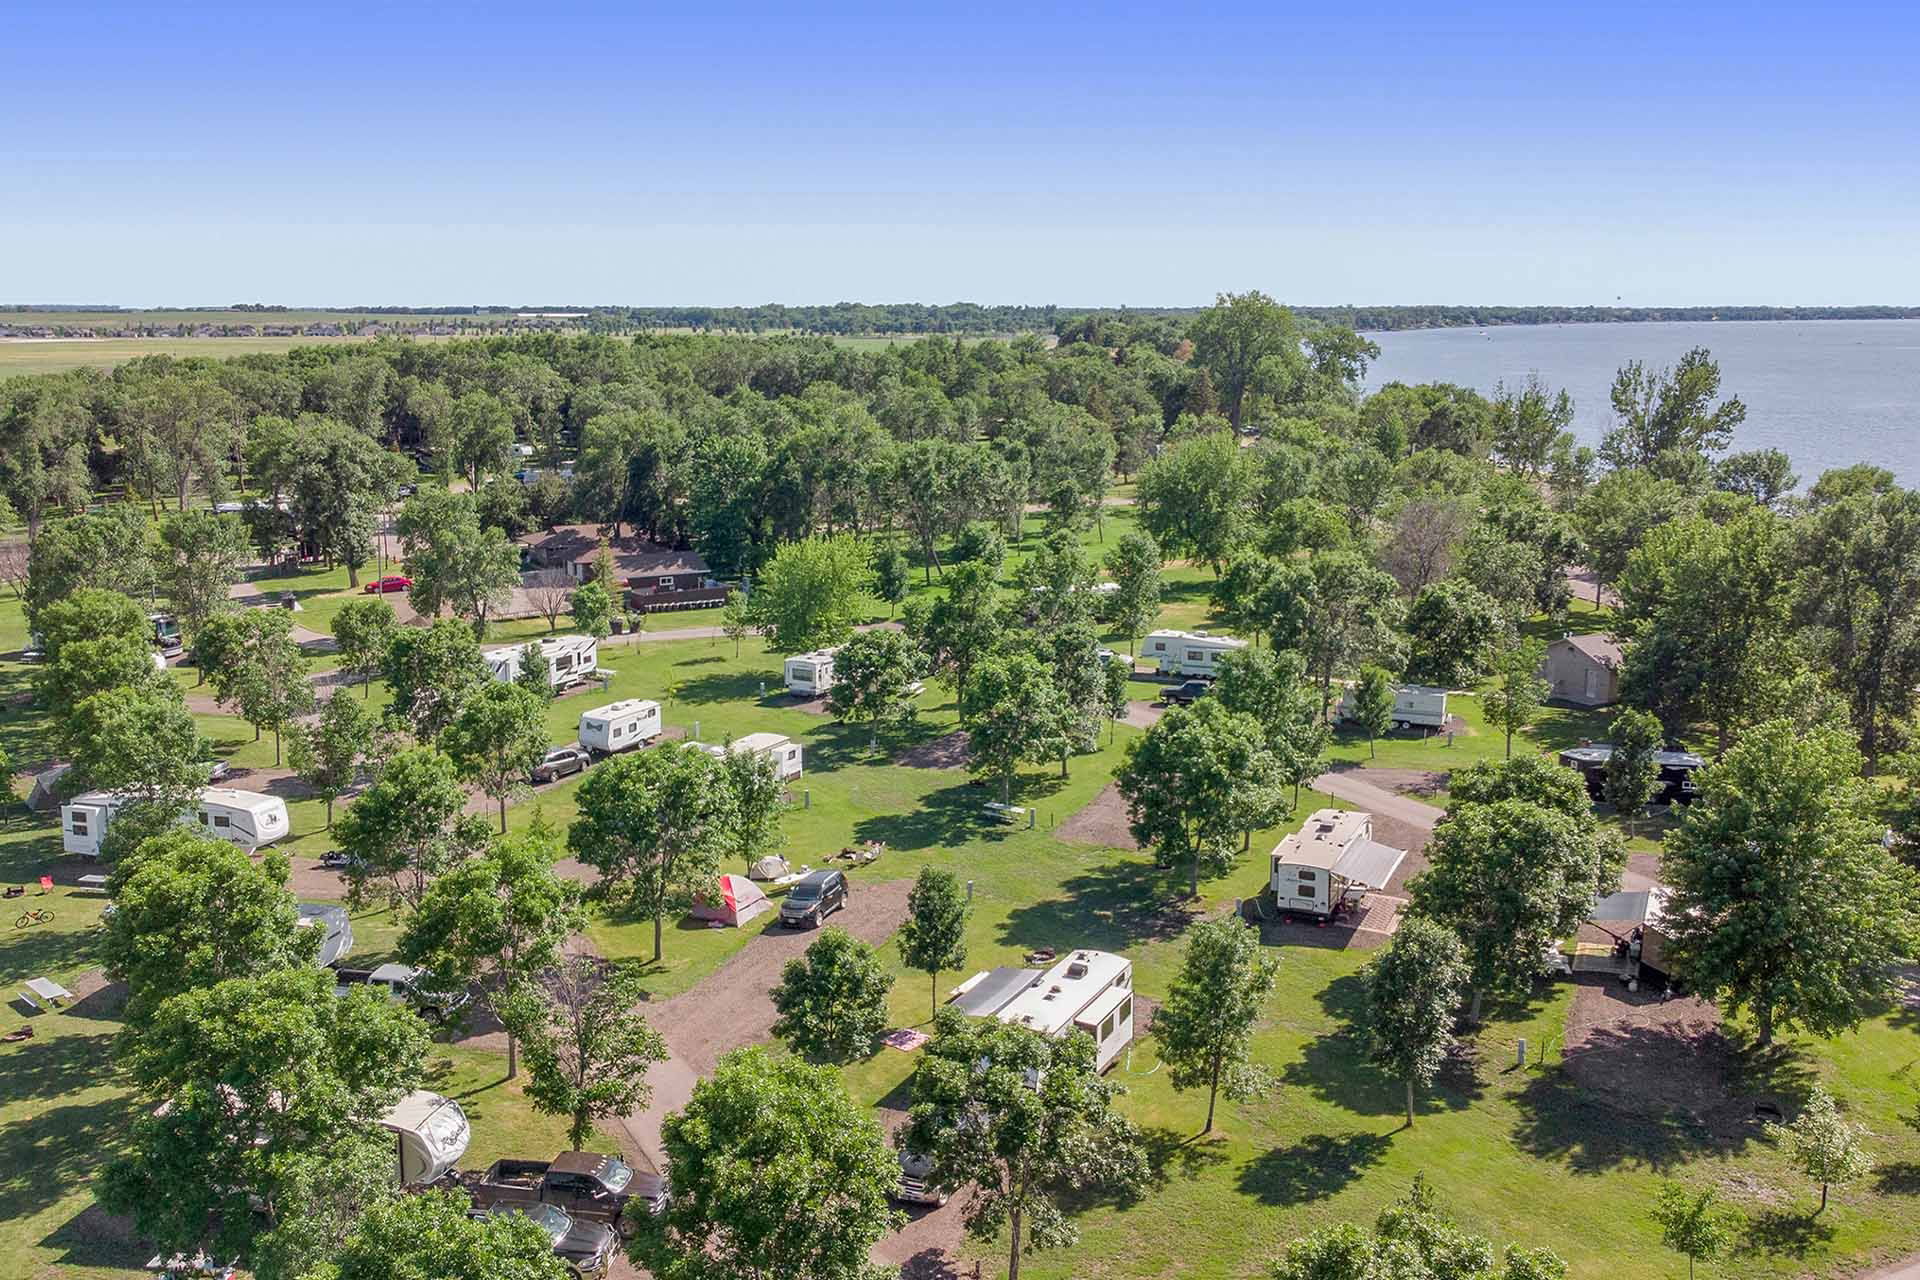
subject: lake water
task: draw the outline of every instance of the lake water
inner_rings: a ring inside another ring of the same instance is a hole
[[[1567,389],[1575,403],[1575,432],[1583,443],[1596,444],[1613,422],[1608,394],[1616,369],[1635,358],[1652,367],[1670,366],[1690,347],[1707,346],[1721,364],[1723,394],[1736,394],[1747,406],[1746,422],[1736,433],[1732,449],[1778,448],[1790,455],[1804,486],[1828,468],[1866,462],[1888,468],[1907,486],[1920,486],[1920,320],[1865,321],[1578,324],[1400,331],[1368,334],[1382,349],[1366,380],[1369,391],[1389,381],[1456,383],[1490,393],[1500,381],[1515,387],[1536,371],[1549,386]]]

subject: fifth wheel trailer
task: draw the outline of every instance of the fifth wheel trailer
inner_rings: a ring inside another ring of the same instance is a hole
[[[457,1102],[436,1093],[418,1090],[402,1099],[385,1114],[381,1123],[395,1138],[397,1184],[402,1187],[424,1187],[450,1174],[469,1146],[471,1134],[469,1119]]]
[[[1184,676],[1213,676],[1217,674],[1219,661],[1223,655],[1248,648],[1248,641],[1202,631],[1190,632],[1171,630],[1159,630],[1148,633],[1142,643],[1141,653],[1146,660],[1155,664],[1160,674]]]
[[[1007,967],[975,974],[956,990],[950,1004],[964,1013],[1026,1027],[1053,1038],[1063,1038],[1075,1030],[1083,1030],[1095,1041],[1097,1070],[1105,1071],[1133,1039],[1132,963],[1120,955],[1082,948],[1068,954],[1045,971]]]
[[[585,682],[597,671],[597,640],[587,635],[565,635],[543,638],[534,642],[547,662],[547,681],[550,689],[558,691]],[[526,644],[484,650],[482,656],[495,680],[509,682],[516,679]]]
[[[1412,726],[1443,728],[1448,720],[1448,690],[1438,687],[1408,684],[1391,684],[1390,689],[1394,698],[1392,722],[1397,729]],[[1339,717],[1344,720],[1351,720],[1355,713],[1356,686],[1348,682],[1338,708]]]

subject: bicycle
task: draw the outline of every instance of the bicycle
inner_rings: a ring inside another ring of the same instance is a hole
[[[48,923],[53,919],[53,913],[43,909],[31,909],[19,917],[13,924],[16,929],[26,928],[34,925]]]

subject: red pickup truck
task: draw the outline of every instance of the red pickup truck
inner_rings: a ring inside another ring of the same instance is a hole
[[[606,1223],[624,1236],[632,1234],[633,1226],[625,1221],[626,1205],[638,1199],[653,1213],[663,1212],[669,1199],[665,1178],[649,1170],[638,1170],[614,1157],[592,1152],[564,1152],[550,1161],[500,1159],[482,1173],[461,1176],[477,1210],[534,1202],[554,1205],[579,1220]]]

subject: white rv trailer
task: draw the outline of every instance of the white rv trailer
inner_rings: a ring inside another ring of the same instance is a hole
[[[726,746],[701,744],[703,750],[717,759],[723,759],[730,753],[749,753],[773,760],[775,767],[775,776],[782,781],[799,775],[802,770],[802,746],[783,735],[767,732],[743,735]]]
[[[228,842],[250,852],[284,838],[289,832],[289,819],[284,801],[277,797],[228,788],[209,787],[202,790],[194,806],[180,815],[180,824],[199,828],[207,836]],[[82,794],[61,808],[64,852],[83,857],[98,857],[112,818],[133,798],[125,793],[99,791]]]
[[[402,1099],[382,1118],[381,1125],[395,1135],[397,1185],[404,1187],[426,1186],[449,1174],[469,1147],[471,1132],[469,1119],[457,1102],[436,1093],[418,1090]]]
[[[1119,955],[1085,948],[1067,954],[1046,971],[1008,967],[978,973],[957,988],[951,1003],[963,1013],[1027,1027],[1050,1037],[1061,1037],[1082,1029],[1095,1041],[1097,1070],[1105,1071],[1133,1039],[1133,995],[1130,961]]]
[[[547,662],[547,679],[550,689],[562,690],[584,682],[597,671],[597,640],[589,636],[576,634],[542,638],[534,642]],[[496,647],[482,652],[482,657],[496,681],[511,682],[517,677],[525,645]]]
[[[1414,726],[1443,728],[1448,720],[1448,692],[1445,688],[1412,684],[1390,684],[1394,700],[1392,722],[1395,728]],[[1352,682],[1342,682],[1346,689],[1338,706],[1339,719],[1350,720],[1355,716],[1356,685]]]
[[[1327,918],[1344,906],[1357,904],[1369,890],[1382,890],[1406,858],[1405,852],[1373,841],[1370,813],[1329,809],[1314,812],[1299,831],[1282,839],[1271,852],[1270,884],[1279,911]]]
[[[659,738],[663,728],[659,703],[651,700],[625,699],[582,712],[579,722],[578,740],[588,751],[611,754],[639,747]]]
[[[1220,659],[1224,654],[1248,648],[1248,641],[1201,631],[1155,630],[1144,637],[1141,654],[1148,662],[1155,663],[1160,674],[1183,676],[1212,676],[1217,674]]]
[[[834,659],[838,651],[836,647],[791,656],[786,659],[783,670],[784,681],[789,693],[810,697],[826,693],[834,684]]]

